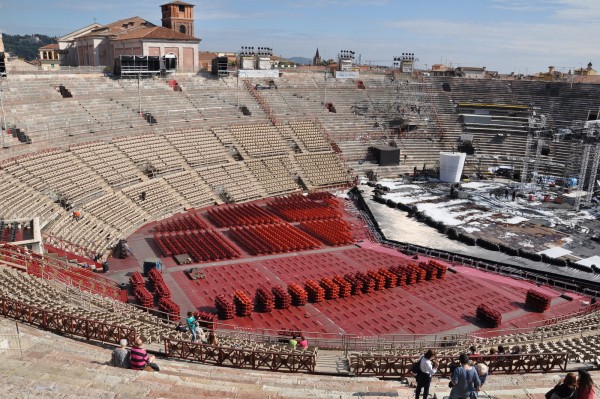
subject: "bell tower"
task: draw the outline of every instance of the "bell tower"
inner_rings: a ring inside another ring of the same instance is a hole
[[[193,9],[194,5],[180,1],[172,1],[161,6],[162,16],[162,26],[169,29],[191,36],[194,36],[194,18]]]

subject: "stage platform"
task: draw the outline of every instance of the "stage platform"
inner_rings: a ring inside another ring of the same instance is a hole
[[[475,318],[475,309],[480,304],[485,304],[501,312],[503,316],[502,328],[527,327],[538,321],[574,312],[584,307],[585,298],[572,293],[573,301],[560,298],[561,293],[547,287],[539,287],[529,282],[491,274],[469,268],[448,264],[455,272],[447,272],[445,279],[420,282],[414,285],[401,286],[365,294],[264,313],[253,312],[250,317],[239,317],[221,322],[221,326],[228,325],[239,329],[262,330],[292,329],[324,336],[341,334],[363,336],[398,334],[431,335],[441,333],[462,333],[475,332],[485,327]],[[355,213],[344,210],[350,203],[339,199],[336,208],[347,222],[351,223],[355,244],[337,247],[323,246],[312,250],[251,257],[240,250],[242,256],[237,259],[178,266],[172,258],[162,258],[164,278],[172,292],[174,301],[181,306],[182,316],[189,310],[216,312],[213,299],[219,294],[231,295],[239,288],[252,298],[259,287],[270,288],[295,282],[303,287],[305,281],[312,279],[318,282],[320,278],[394,266],[404,261],[413,259],[391,248],[369,241],[362,222]],[[143,259],[161,256],[152,239],[154,223],[150,223],[127,238],[134,255],[124,259],[110,258],[108,276],[120,282],[126,282],[130,273],[140,271]],[[524,305],[526,293],[530,289],[536,289],[552,297],[551,308],[542,314],[529,311]],[[185,272],[192,267],[201,268],[205,275],[205,279],[191,280]],[[196,212],[210,225],[204,209]],[[426,257],[420,257],[418,261],[427,261]],[[261,207],[265,201],[257,201]]]

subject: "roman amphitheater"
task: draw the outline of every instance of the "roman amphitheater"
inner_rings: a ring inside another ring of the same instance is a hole
[[[599,156],[597,121],[600,107],[600,85],[512,78],[476,79],[405,74],[389,69],[362,70],[357,78],[336,79],[319,72],[288,69],[271,78],[178,73],[165,77],[117,79],[84,68],[59,72],[9,73],[0,79],[2,119],[0,161],[0,346],[3,387],[0,397],[113,398],[146,397],[293,398],[414,397],[412,363],[428,348],[436,348],[441,363],[430,392],[440,398],[447,396],[450,364],[473,344],[491,371],[479,398],[540,398],[568,371],[586,367],[597,381],[600,358],[598,248],[598,210],[594,191]],[[111,351],[120,340],[142,338],[162,369],[158,374],[109,367]],[[189,334],[174,329],[189,311],[220,339],[218,346],[190,342]],[[440,181],[440,154],[466,154],[460,186]],[[310,346],[302,351],[286,344],[292,336],[305,336]],[[511,355],[486,355],[500,344],[513,350]]]

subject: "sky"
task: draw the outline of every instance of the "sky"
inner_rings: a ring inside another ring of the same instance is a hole
[[[275,53],[288,58],[298,56],[312,58],[317,47],[324,59],[336,58],[340,50],[353,50],[364,64],[391,65],[394,57],[414,52],[419,69],[438,63],[454,66],[481,66],[504,73],[532,73],[544,71],[551,65],[566,72],[570,69],[585,67],[589,61],[600,67],[600,50],[598,44],[600,33],[600,0],[432,0],[425,1],[391,0],[187,0],[195,6],[195,35],[201,38],[200,51],[237,51],[243,46],[272,47]],[[108,23],[135,15],[160,25],[160,5],[168,0],[0,0],[0,31],[11,34],[28,34],[35,33],[60,36],[94,22]]]

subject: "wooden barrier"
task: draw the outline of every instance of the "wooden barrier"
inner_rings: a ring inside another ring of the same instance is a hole
[[[92,340],[117,344],[123,337],[130,342],[134,342],[136,338],[136,330],[132,328],[125,326],[114,325],[93,320],[78,317],[29,305],[6,297],[0,297],[0,311],[2,316],[39,327],[44,330],[59,334],[82,337],[88,340]]]
[[[316,364],[316,355],[313,351],[303,353],[270,351],[264,350],[256,350],[244,348],[220,347],[210,345],[176,340],[164,339],[165,351],[166,357],[188,360],[202,363],[239,368],[261,369],[263,370],[314,373]]]
[[[509,355],[481,356],[474,357],[472,361],[483,362],[488,365],[490,374],[512,374],[516,373],[523,374],[538,372],[565,371],[567,366],[568,358],[568,353],[563,352],[559,353],[545,353]],[[376,376],[380,377],[389,376],[405,377],[413,375],[411,369],[414,362],[418,361],[419,357],[395,355],[370,355],[361,353],[350,355],[350,369],[356,376]],[[437,374],[441,376],[450,376],[450,366],[457,361],[458,356],[438,356],[438,369]]]

